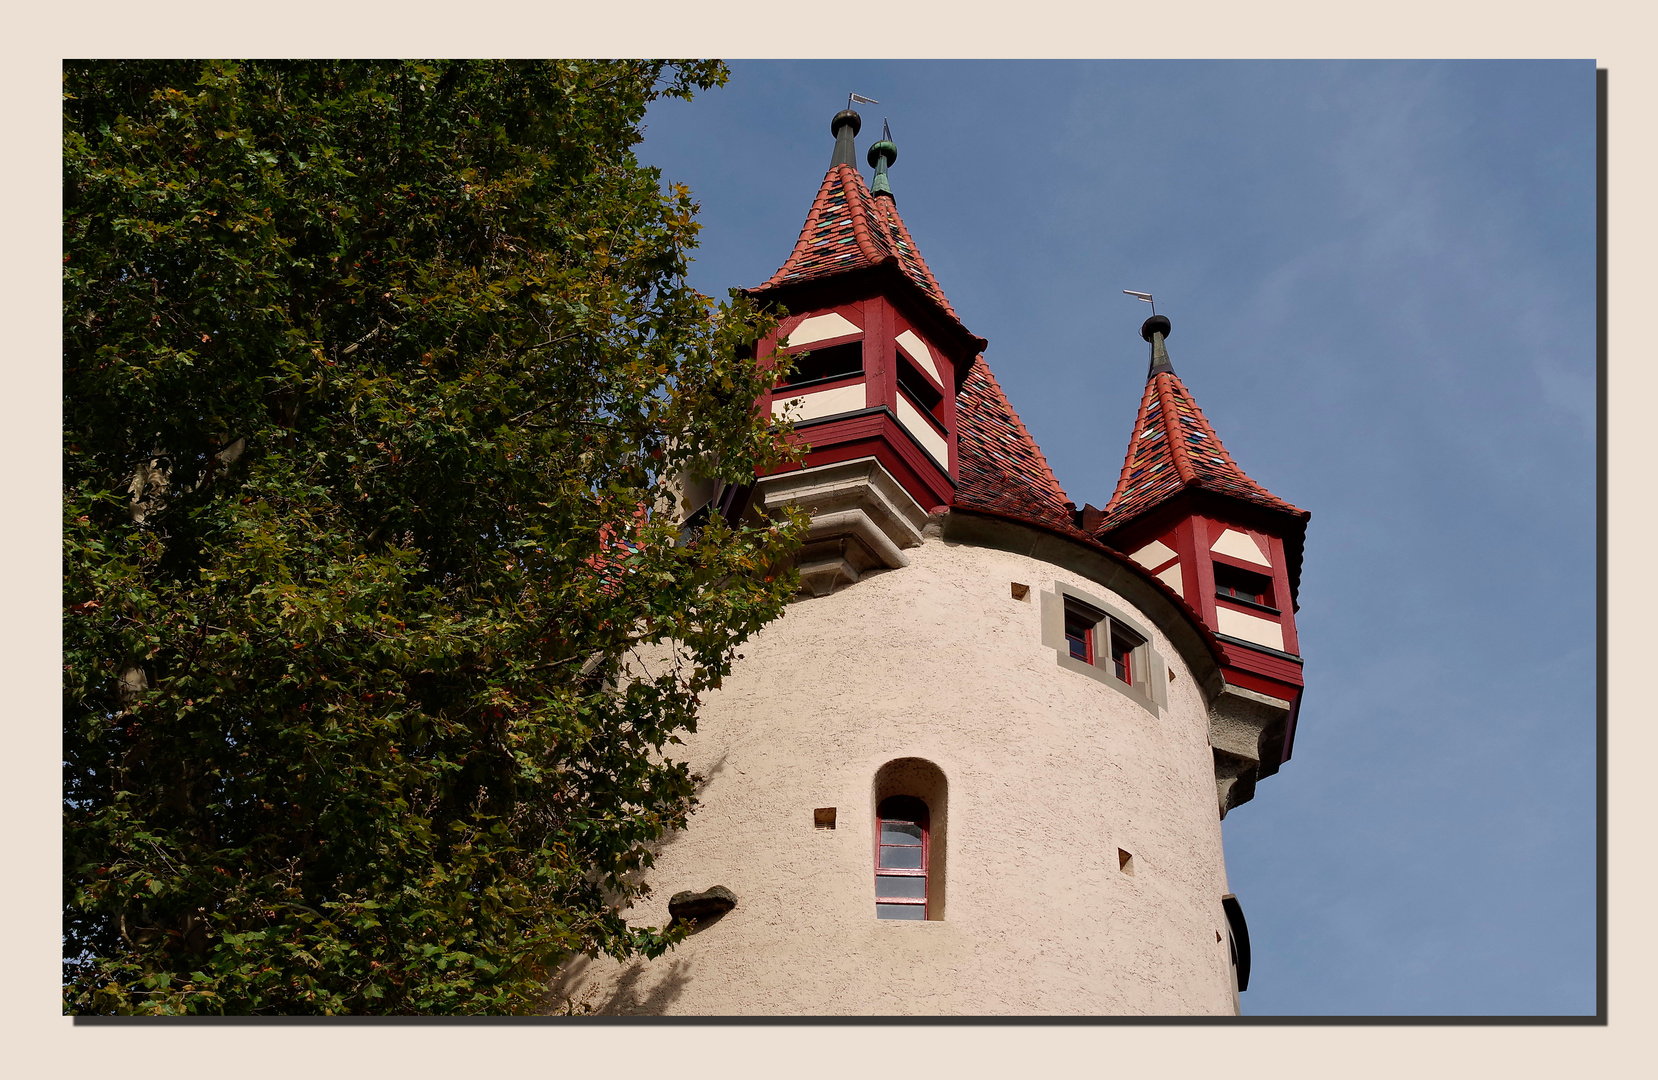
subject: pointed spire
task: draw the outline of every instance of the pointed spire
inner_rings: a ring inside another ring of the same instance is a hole
[[[891,139],[889,126],[883,118],[883,138],[869,148],[867,156],[868,163],[876,171],[871,187],[872,194],[893,198],[887,174],[888,167],[896,162],[897,154],[896,146]]]
[[[1171,329],[1170,321],[1164,316],[1154,315],[1145,321],[1141,329],[1141,337],[1151,344],[1151,359],[1148,380],[1161,372],[1174,373],[1165,345],[1165,340]]]
[[[811,282],[862,271],[894,271],[905,289],[913,287],[919,300],[945,319],[947,333],[959,336],[957,343],[968,356],[983,350],[988,342],[965,328],[922,256],[897,210],[889,189],[879,198],[873,196],[853,158],[853,136],[862,124],[858,114],[848,108],[835,116],[831,126],[837,141],[835,154],[805,220],[792,252],[770,279],[745,291],[756,298],[791,290]],[[889,137],[876,144],[880,159],[890,165],[897,157],[896,148]],[[958,378],[965,377],[965,368],[958,368]]]
[[[1278,498],[1254,481],[1235,463],[1185,385],[1173,371],[1164,342],[1171,325],[1165,316],[1153,316],[1142,325],[1142,337],[1152,345],[1150,370],[1117,489],[1106,506],[1096,536],[1104,536],[1189,488],[1206,490],[1305,520],[1309,514]]]
[[[965,329],[916,246],[890,197],[874,199],[855,165],[849,162],[831,165],[811,207],[794,248],[782,266],[767,281],[750,291],[756,295],[797,283],[889,263],[920,290],[921,295],[974,341],[967,343],[976,353],[987,344]],[[837,128],[837,138],[847,138],[848,126]],[[896,147],[891,147],[889,162],[896,157]],[[857,116],[848,109],[839,116]]]
[[[855,137],[861,129],[861,118],[858,113],[849,108],[836,114],[831,120],[831,133],[836,140],[830,168],[840,165],[850,165],[856,167]]]

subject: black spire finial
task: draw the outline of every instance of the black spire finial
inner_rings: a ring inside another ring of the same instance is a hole
[[[836,113],[831,122],[831,131],[836,140],[830,168],[843,164],[856,166],[856,156],[854,139],[861,128],[861,118],[857,112],[849,108]]]
[[[1153,315],[1144,322],[1141,329],[1141,337],[1151,344],[1151,361],[1148,379],[1162,372],[1174,373],[1165,345],[1165,340],[1172,328],[1167,316]]]

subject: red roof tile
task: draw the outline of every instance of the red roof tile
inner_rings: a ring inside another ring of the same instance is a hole
[[[952,505],[966,509],[981,509],[1037,521],[1067,533],[1075,532],[1072,508],[1045,459],[981,356],[975,359],[957,396],[958,483]]]
[[[857,169],[843,163],[830,168],[813,203],[793,251],[776,273],[752,292],[757,293],[854,269],[892,263],[958,326],[960,321],[915,245],[891,198],[872,196]]]
[[[981,356],[976,358],[957,397],[957,421],[959,480],[951,508],[989,514],[1036,526],[1101,551],[1162,593],[1198,632],[1217,663],[1224,663],[1224,653],[1213,633],[1184,597],[1132,560],[1076,526],[1073,508],[1044,458]]]
[[[1119,483],[1094,534],[1103,536],[1188,488],[1204,489],[1305,519],[1311,515],[1276,497],[1247,476],[1234,461],[1180,379],[1166,368],[1148,378]]]

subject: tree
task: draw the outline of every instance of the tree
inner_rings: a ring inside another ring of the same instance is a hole
[[[64,139],[64,927],[66,1012],[404,1013],[538,1010],[548,968],[571,953],[659,956],[684,930],[629,927],[617,911],[639,895],[652,841],[687,822],[696,780],[670,753],[747,636],[783,610],[801,519],[729,524],[716,514],[692,535],[652,508],[682,468],[742,479],[787,459],[786,437],[753,407],[775,374],[748,349],[772,324],[737,295],[717,306],[684,283],[696,205],[634,157],[647,104],[724,83],[719,63],[113,63],[66,64]]]

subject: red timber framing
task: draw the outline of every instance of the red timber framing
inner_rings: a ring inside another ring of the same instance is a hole
[[[1301,557],[1300,535],[1305,523],[1289,516],[1202,491],[1186,490],[1100,538],[1111,547],[1131,555],[1156,540],[1175,551],[1181,570],[1182,597],[1217,635],[1223,653],[1225,678],[1233,685],[1284,700],[1297,701],[1304,685],[1294,616]],[[1218,610],[1227,609],[1278,623],[1285,647],[1280,650],[1230,637],[1219,631]],[[1269,578],[1272,605],[1253,605],[1217,594],[1214,566],[1219,565]],[[1227,528],[1248,534],[1260,547],[1271,564],[1270,568],[1211,549]],[[1164,571],[1165,563],[1147,568],[1156,573]]]
[[[929,510],[951,504],[958,475],[956,390],[971,360],[940,342],[947,339],[935,321],[882,295],[867,295],[798,310],[779,325],[783,338],[807,319],[834,314],[862,331],[811,341],[786,351],[810,352],[855,342],[862,343],[863,370],[861,375],[778,387],[758,404],[768,412],[774,403],[860,383],[865,386],[864,407],[796,421],[797,440],[810,448],[800,468],[874,456],[920,505]],[[901,409],[919,417],[945,447],[943,461],[898,419]],[[898,340],[908,334],[921,343],[926,355],[906,358]],[[812,292],[840,292],[841,281],[814,282]],[[771,337],[761,343],[760,356],[768,355],[777,340]],[[922,380],[914,394],[900,383]],[[925,399],[928,391],[937,396],[930,409]]]
[[[987,343],[963,326],[916,246],[889,193],[874,194],[845,155],[858,123],[836,121],[837,155],[823,179],[790,256],[766,282],[747,291],[759,303],[785,314],[778,329],[785,337],[808,318],[835,315],[859,329],[861,336],[846,334],[791,342],[791,349],[829,348],[855,339],[862,342],[864,400],[854,409],[845,383],[806,385],[805,418],[795,421],[798,436],[809,448],[804,467],[873,456],[928,512],[951,505],[959,478],[956,399],[973,361]],[[757,405],[769,411],[774,400],[803,396],[797,390],[780,388]],[[832,404],[810,405],[810,392],[843,391]],[[770,354],[776,338],[757,343],[760,357]],[[901,356],[901,337],[913,343],[907,360]]]

